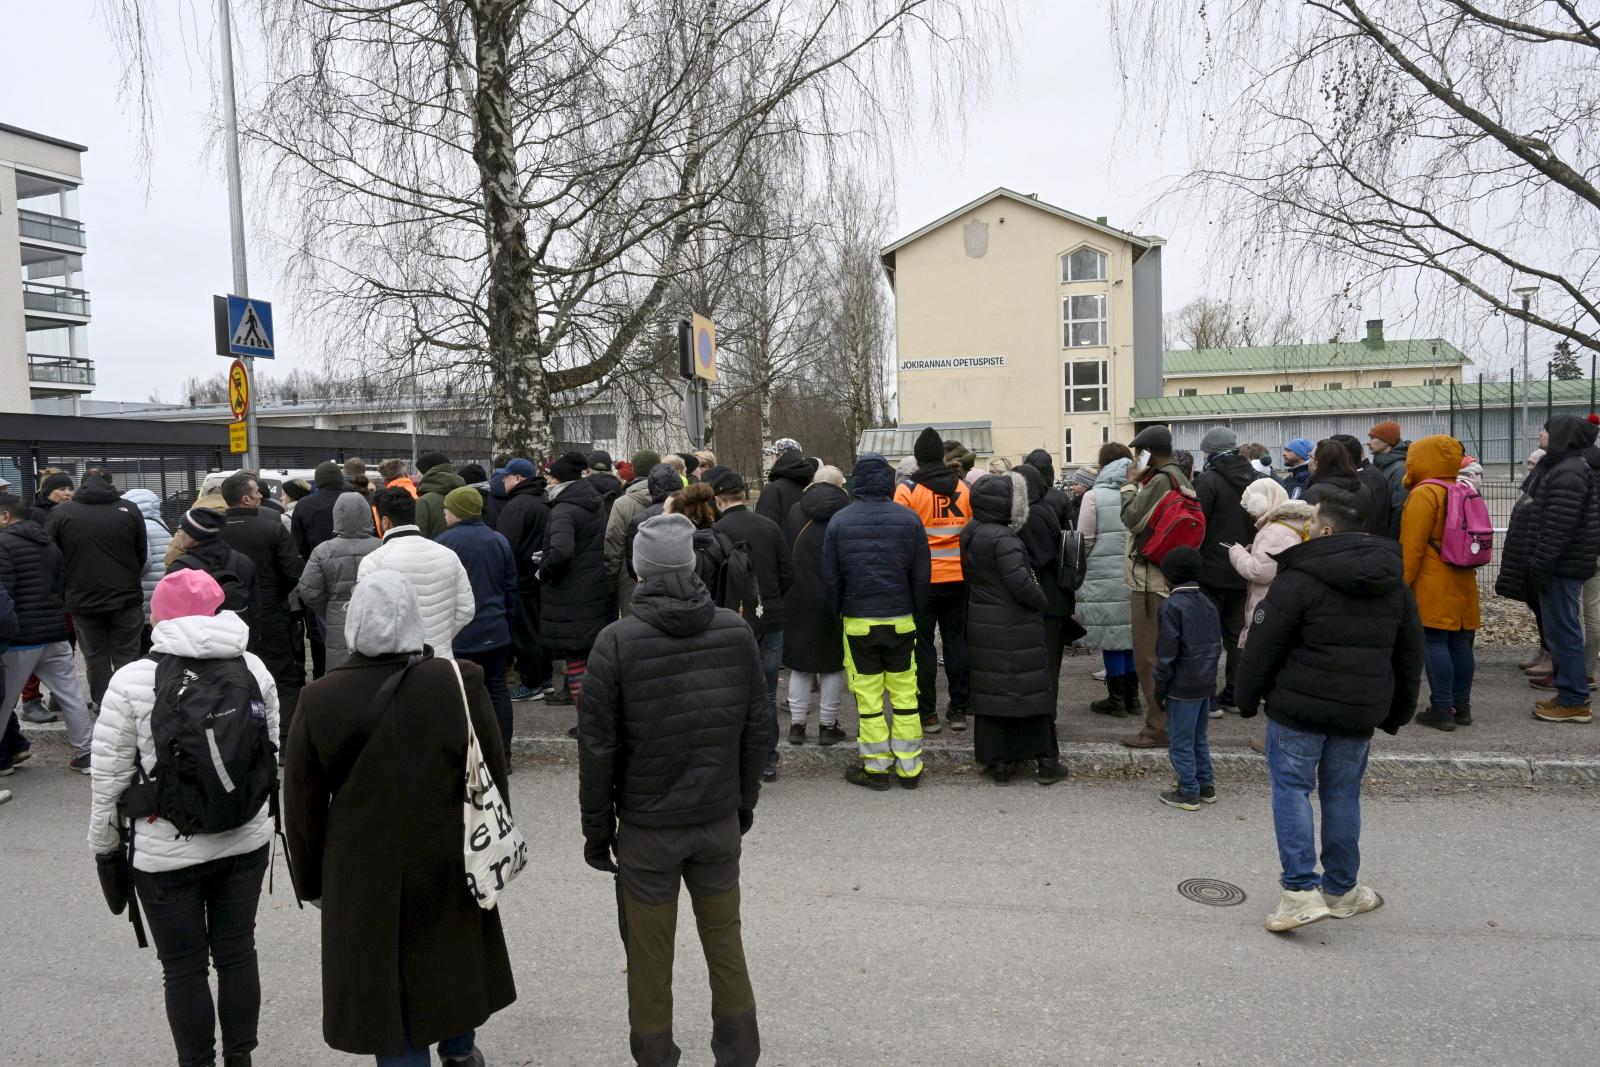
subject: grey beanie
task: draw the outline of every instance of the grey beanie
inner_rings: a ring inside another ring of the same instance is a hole
[[[1077,484],[1089,488],[1093,488],[1098,472],[1095,468],[1085,467],[1079,467],[1074,471],[1069,480],[1072,484]]]
[[[1223,426],[1216,426],[1207,431],[1201,442],[1201,452],[1208,454],[1213,454],[1238,448],[1237,434],[1230,428]]]
[[[687,517],[677,514],[664,514],[647,519],[638,529],[633,548],[634,569],[641,580],[655,575],[681,571],[688,572],[693,570],[695,561],[693,542],[695,528]]]

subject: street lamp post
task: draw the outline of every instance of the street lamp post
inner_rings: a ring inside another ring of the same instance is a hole
[[[248,297],[249,291],[242,200],[242,189],[232,52],[230,0],[218,0],[218,33],[219,37],[225,156],[228,188],[234,295]],[[259,442],[256,415],[256,392],[252,357],[245,355],[241,359],[246,374],[250,399],[246,414],[247,450],[241,457],[241,469],[258,471],[260,462]]]
[[[1522,362],[1524,389],[1522,400],[1520,434],[1522,455],[1528,454],[1532,451],[1529,421],[1529,405],[1531,386],[1529,347],[1530,325],[1528,319],[1533,299],[1538,291],[1538,286],[1530,284],[1513,288],[1513,293],[1520,298],[1523,315],[1523,328]],[[1509,458],[1514,462],[1518,458],[1515,454]]]

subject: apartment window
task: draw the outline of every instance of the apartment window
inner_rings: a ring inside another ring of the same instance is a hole
[[[1226,390],[1227,395],[1241,395],[1245,394],[1246,390],[1245,386],[1229,386]]]
[[[1428,379],[1423,382],[1423,386],[1442,386],[1447,384],[1447,379],[1439,378],[1432,379]]]
[[[1372,387],[1376,388],[1393,388],[1393,380],[1377,380]]]
[[[1177,395],[1180,397],[1194,397],[1198,395],[1198,388],[1180,388]]]
[[[1070,413],[1096,413],[1109,411],[1108,360],[1082,360],[1065,363],[1065,412]]]
[[[1111,426],[1107,424],[1102,426],[1101,433],[1101,443],[1104,444],[1109,443],[1111,438]]]
[[[1106,254],[1085,246],[1061,257],[1063,283],[1106,280],[1107,258]]]
[[[1291,384],[1279,384],[1274,387],[1276,392],[1281,393],[1288,393],[1294,391],[1294,386]]]
[[[1343,386],[1342,382],[1329,382],[1324,384],[1324,389],[1328,391],[1335,391],[1342,390]]]
[[[1063,301],[1064,335],[1064,347],[1070,348],[1106,346],[1107,342],[1107,294],[1096,294],[1068,296]]]
[[[1065,429],[1064,433],[1063,454],[1063,467],[1074,465],[1075,461],[1074,456],[1073,429],[1069,427]]]

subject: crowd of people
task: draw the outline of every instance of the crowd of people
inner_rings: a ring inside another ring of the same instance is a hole
[[[165,976],[168,1016],[181,1065],[215,1063],[213,1021],[220,1019],[224,1062],[249,1064],[259,1010],[253,920],[275,825],[285,830],[297,895],[322,908],[325,1036],[331,1046],[389,1063],[484,1063],[473,1030],[516,996],[498,916],[462,891],[462,759],[481,748],[485,784],[508,796],[515,702],[573,707],[586,862],[617,877],[635,1061],[672,1064],[671,972],[679,881],[688,885],[712,979],[715,1062],[754,1064],[760,1040],[739,930],[739,853],[763,783],[777,780],[784,742],[824,746],[851,739],[839,713],[848,689],[858,718],[848,782],[877,792],[920,785],[926,736],[971,731],[974,758],[993,783],[1065,781],[1059,726],[1063,653],[1074,642],[1101,652],[1105,693],[1087,711],[1142,720],[1123,745],[1168,750],[1175,781],[1159,801],[1190,812],[1217,801],[1207,721],[1262,711],[1283,891],[1269,930],[1370,911],[1382,898],[1358,881],[1359,789],[1372,734],[1411,722],[1424,674],[1429,700],[1415,721],[1445,731],[1471,725],[1479,552],[1502,554],[1497,590],[1534,608],[1542,649],[1524,668],[1548,696],[1532,709],[1542,722],[1585,723],[1600,636],[1600,460],[1595,421],[1557,415],[1545,428],[1501,547],[1481,540],[1476,462],[1449,436],[1404,440],[1398,426],[1283,446],[1284,475],[1226,426],[1204,433],[1199,472],[1165,427],[1149,427],[1059,481],[1048,452],[988,461],[927,427],[904,459],[862,454],[847,475],[784,438],[773,443],[758,493],[709,451],[498,458],[490,471],[433,453],[405,460],[327,462],[271,500],[253,472],[232,473],[168,531],[148,490],[119,490],[105,471],[45,472],[30,503],[0,484],[0,775],[31,755],[18,723],[65,719],[70,769],[93,775],[90,839],[110,885],[125,855],[123,897],[142,902]],[[228,802],[184,780],[176,757],[189,723],[202,722]],[[241,809],[231,776],[272,791]],[[1320,874],[1310,795],[1322,805]],[[780,723],[779,682],[787,668],[788,731]],[[208,956],[219,977],[215,1006],[206,983]]]

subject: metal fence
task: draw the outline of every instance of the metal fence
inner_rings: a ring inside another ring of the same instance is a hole
[[[161,500],[163,520],[173,526],[194,500],[208,472],[238,469],[238,458],[227,451],[225,426],[36,415],[0,415],[0,473],[26,502],[32,500],[41,469],[56,468],[71,474],[76,483],[91,466],[105,470],[120,489],[147,488]],[[320,462],[361,456],[374,468],[381,458],[412,455],[413,439],[410,434],[329,431],[261,427],[261,469],[312,469]],[[419,435],[415,440],[418,450],[441,450],[457,462],[488,462],[491,447],[487,439]]]

